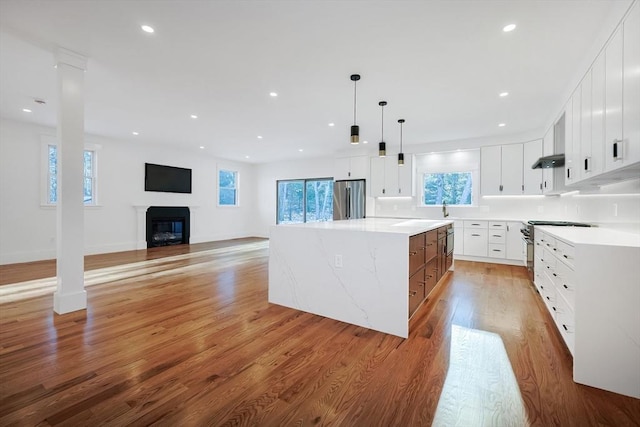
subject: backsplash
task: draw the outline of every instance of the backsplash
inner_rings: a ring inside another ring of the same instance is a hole
[[[524,220],[535,219],[562,220],[586,222],[598,225],[634,231],[640,233],[640,179],[608,185],[590,192],[574,192],[561,196],[513,196],[481,197],[476,207],[447,207],[451,218],[489,218],[520,219]],[[375,217],[401,217],[442,218],[442,208],[416,206],[418,199],[414,198],[380,198],[375,200]]]

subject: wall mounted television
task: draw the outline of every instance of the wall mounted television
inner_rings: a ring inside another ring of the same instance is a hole
[[[192,193],[192,170],[190,169],[155,164],[145,163],[145,191],[182,193]]]

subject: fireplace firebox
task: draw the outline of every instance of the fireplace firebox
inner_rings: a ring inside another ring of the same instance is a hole
[[[152,206],[147,209],[146,216],[146,234],[147,248],[172,245],[185,244],[189,244],[190,228],[190,212],[188,207],[162,207]]]

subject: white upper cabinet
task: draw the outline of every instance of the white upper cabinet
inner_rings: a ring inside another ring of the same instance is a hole
[[[581,129],[581,89],[579,85],[568,102],[565,112],[565,185],[570,185],[577,181],[579,170],[579,165]]]
[[[375,157],[370,158],[371,173],[370,186],[370,195],[373,197],[410,197],[414,195],[414,185],[413,156],[405,153],[405,165],[399,166],[397,160],[397,156]]]
[[[548,168],[542,168],[542,192],[545,194],[553,192],[554,188],[554,169]],[[543,139],[543,155],[546,156],[554,154],[554,145],[554,140],[555,126],[549,129],[545,135]],[[526,168],[526,162],[525,165]]]
[[[623,25],[624,38],[623,59],[624,57],[623,82],[624,93],[623,96],[623,142],[622,163],[626,166],[640,161],[640,5],[637,1],[634,6]]]
[[[343,180],[366,179],[368,170],[368,156],[354,156],[352,157],[346,157],[336,158],[334,162],[334,180]]]
[[[604,172],[604,149],[605,145],[604,134],[605,87],[605,54],[601,53],[597,58],[592,67],[591,74],[591,134],[590,147],[582,146],[581,153],[582,166],[581,166],[583,179],[589,179]]]
[[[605,99],[606,104],[605,113],[605,170],[607,171],[622,167],[623,152],[622,117],[623,71],[622,65],[623,45],[623,33],[622,28],[618,28],[609,42],[605,51],[606,74]]]
[[[592,170],[590,163],[592,156],[592,70],[589,71],[582,81],[580,87],[581,98],[580,111],[581,120],[580,127],[580,141],[574,146],[574,150],[576,162],[576,171],[575,175],[576,181],[586,179]]]
[[[528,142],[523,145],[523,194],[530,195],[535,195],[542,194],[543,190],[543,184],[542,180],[543,176],[543,172],[541,168],[532,169],[531,167],[543,154],[543,140],[537,140]]]
[[[481,194],[486,195],[518,195],[523,194],[523,144],[508,144],[510,145],[481,147]]]

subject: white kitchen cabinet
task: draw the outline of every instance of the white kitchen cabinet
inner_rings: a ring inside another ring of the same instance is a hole
[[[481,147],[481,194],[486,195],[520,195],[523,191],[523,144],[510,144],[508,145]]]
[[[591,79],[591,90],[590,145],[581,144],[581,170],[582,178],[586,180],[590,179],[600,174],[604,171],[604,148],[605,144],[604,135],[605,89],[605,55],[602,51],[593,64],[590,75]]]
[[[464,221],[458,220],[454,220],[454,255],[464,255]]]
[[[557,125],[555,125],[548,130],[543,139],[543,156],[548,156],[554,154],[554,148],[555,134]],[[542,168],[542,190],[543,194],[551,193],[554,189],[554,169],[550,168]]]
[[[622,122],[624,144],[621,163],[625,166],[640,162],[640,4],[636,2],[623,24],[623,62],[624,66],[623,73],[623,86],[624,92],[622,102],[623,117]]]
[[[334,162],[334,180],[343,180],[366,179],[368,174],[368,156],[353,156],[351,157],[344,157],[336,158]]]
[[[605,94],[606,109],[605,110],[605,170],[608,171],[622,167],[623,150],[622,120],[623,73],[623,33],[622,28],[618,28],[610,40],[605,50],[605,73],[606,77]]]
[[[371,197],[410,197],[414,195],[413,186],[414,179],[413,162],[413,156],[409,154],[405,154],[405,162],[404,166],[399,166],[397,162],[397,156],[377,157],[371,157],[370,164],[371,169],[370,190]]]
[[[575,165],[575,181],[587,179],[591,170],[588,164],[591,158],[592,144],[592,70],[589,70],[583,79],[580,85],[580,139],[574,143],[574,150],[576,162]]]
[[[543,169],[541,168],[532,169],[531,167],[543,154],[543,140],[535,140],[523,144],[523,189],[522,193],[528,195],[538,195],[543,193]]]
[[[507,259],[520,261],[524,263],[526,262],[526,244],[520,231],[522,224],[521,222],[513,221],[506,222],[506,245],[505,258]]]
[[[565,124],[565,185],[569,186],[576,182],[578,178],[579,169],[579,165],[581,129],[581,89],[579,85],[574,92],[566,107]]]
[[[470,221],[464,220],[464,255],[483,257],[488,257],[488,221]]]

